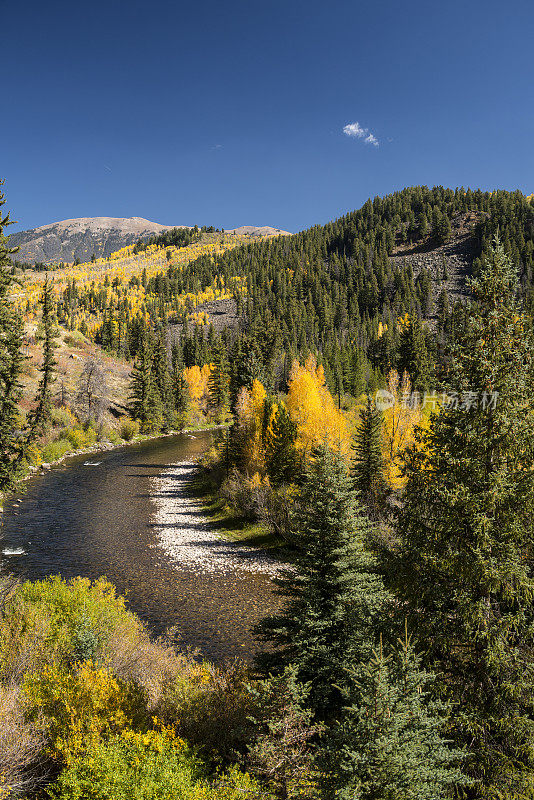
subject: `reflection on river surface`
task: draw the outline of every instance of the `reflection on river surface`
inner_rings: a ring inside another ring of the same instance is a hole
[[[157,635],[172,626],[177,626],[182,647],[198,648],[202,655],[217,662],[238,657],[249,657],[257,646],[250,632],[251,626],[262,616],[276,607],[270,578],[263,574],[240,572],[201,574],[173,563],[156,544],[157,534],[153,524],[153,503],[150,497],[150,482],[173,463],[198,457],[209,444],[210,434],[204,433],[193,436],[181,435],[141,443],[107,452],[75,457],[40,476],[33,477],[25,486],[25,495],[5,503],[0,548],[3,552],[1,568],[30,579],[38,579],[50,574],[60,574],[66,578],[81,575],[92,579],[104,575],[126,596],[130,606]]]

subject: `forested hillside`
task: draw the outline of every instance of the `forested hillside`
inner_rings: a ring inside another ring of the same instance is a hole
[[[7,712],[0,716],[0,797],[37,796],[43,784],[60,800],[130,796],[132,788],[181,784],[182,797],[361,800],[525,800],[534,786],[533,669],[534,432],[532,339],[534,207],[519,193],[412,188],[373,202],[333,223],[294,235],[252,243],[207,231],[172,235],[130,247],[108,259],[29,276],[11,268],[10,249],[0,234],[0,487],[5,492],[40,461],[110,438],[109,415],[116,416],[115,442],[206,423],[222,423],[223,430],[203,458],[198,480],[219,515],[252,536],[265,535],[293,565],[273,579],[282,602],[278,613],[264,618],[254,632],[268,648],[257,654],[254,669],[217,672],[177,656],[172,648],[154,645],[106,583],[81,581],[0,586],[0,698]],[[83,353],[74,384],[64,373]],[[122,371],[121,387],[107,385],[112,370]],[[33,373],[28,372],[27,350],[32,347]]]

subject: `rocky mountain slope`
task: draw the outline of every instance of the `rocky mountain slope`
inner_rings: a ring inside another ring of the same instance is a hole
[[[128,245],[175,227],[191,227],[189,226],[166,226],[139,217],[123,218],[96,217],[70,219],[11,234],[8,240],[11,246],[20,248],[13,258],[26,263],[45,263],[72,262],[76,259],[82,262],[88,261],[94,253],[96,257],[107,257],[112,253]],[[267,227],[243,226],[229,231],[229,233],[244,234],[252,237],[271,236],[287,233],[278,229]]]

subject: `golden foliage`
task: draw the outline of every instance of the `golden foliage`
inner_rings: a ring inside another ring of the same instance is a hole
[[[414,442],[415,427],[423,427],[427,425],[428,418],[419,402],[412,402],[411,383],[406,372],[401,381],[398,373],[393,369],[389,374],[387,380],[387,406],[384,410],[383,441],[384,451],[384,458],[387,480],[393,489],[402,488],[404,482],[401,472],[403,455],[407,447]]]
[[[350,448],[350,436],[348,423],[342,412],[336,408],[335,402],[326,385],[323,367],[318,367],[315,358],[310,355],[302,367],[296,360],[293,364],[290,374],[287,405],[291,416],[297,425],[297,447],[307,456],[315,445],[325,443],[332,448],[337,449],[347,456]]]
[[[36,720],[42,715],[46,731],[50,741],[50,753],[52,757],[68,765],[74,762],[79,755],[102,737],[131,726],[135,718],[144,712],[144,692],[117,678],[106,667],[100,667],[88,661],[77,665],[73,671],[55,664],[45,667],[40,674],[26,676],[23,687],[30,709],[30,715]]]

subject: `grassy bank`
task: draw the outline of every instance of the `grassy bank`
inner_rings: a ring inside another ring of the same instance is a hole
[[[229,539],[243,544],[277,551],[277,557],[289,556],[289,551],[285,542],[270,531],[260,522],[249,519],[238,513],[228,505],[225,499],[220,496],[217,485],[207,470],[199,469],[189,483],[190,495],[202,504],[204,514],[213,530],[219,534]]]

